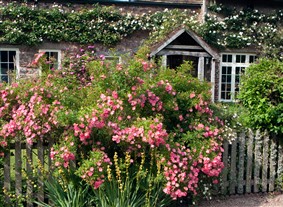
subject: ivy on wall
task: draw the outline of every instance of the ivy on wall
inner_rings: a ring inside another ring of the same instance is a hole
[[[146,13],[138,15],[131,13],[122,13],[115,7],[95,5],[90,8],[78,11],[65,10],[62,6],[56,5],[49,9],[28,7],[26,4],[17,4],[13,3],[0,7],[0,42],[10,44],[38,45],[44,41],[59,42],[74,42],[82,44],[89,44],[98,42],[107,45],[113,45],[120,41],[125,37],[136,31],[145,30],[150,31],[150,44],[160,41],[166,37],[166,35],[174,29],[183,25],[193,30],[202,36],[207,43],[218,48],[244,48],[253,45],[259,51],[266,56],[273,57],[281,57],[283,53],[283,30],[281,29],[283,21],[283,11],[281,10],[266,14],[261,13],[257,10],[246,9],[241,11],[225,7],[222,5],[214,5],[210,7],[210,11],[206,17],[206,21],[202,24],[198,22],[198,14],[193,11],[176,9],[160,11],[153,13]]]
[[[98,42],[108,45],[112,45],[118,42],[124,37],[136,31],[142,30],[157,31],[161,31],[165,29],[163,25],[170,21],[170,25],[190,24],[188,22],[196,19],[196,15],[186,10],[165,10],[160,12],[137,15],[131,13],[123,14],[113,7],[94,5],[92,9],[77,11],[65,11],[61,6],[55,6],[51,9],[35,8],[24,5],[13,4],[9,4],[0,8],[1,21],[0,24],[0,43],[16,44],[35,45],[44,41],[58,42],[62,41],[71,42],[75,42],[83,44],[88,44]]]
[[[214,5],[210,7],[210,13],[206,16],[206,20],[200,31],[205,41],[219,48],[244,48],[253,45],[265,56],[276,57],[281,56],[283,51],[283,38],[282,34],[283,12],[282,10],[275,11],[267,13],[262,13],[257,10],[250,9],[238,10],[234,8],[228,8],[221,5]]]

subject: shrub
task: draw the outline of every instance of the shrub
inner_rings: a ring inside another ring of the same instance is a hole
[[[248,114],[246,118],[248,124],[249,122],[250,127],[265,130],[265,129],[273,133],[283,133],[283,76],[283,64],[281,61],[269,59],[261,59],[258,64],[251,65],[247,70],[241,81],[241,88],[239,97],[242,103],[248,110]]]
[[[18,136],[31,145],[39,139],[46,140],[51,137],[55,143],[50,154],[55,170],[54,176],[61,176],[68,182],[73,182],[70,175],[76,174],[85,182],[95,189],[107,189],[109,172],[114,176],[119,184],[130,184],[127,180],[129,175],[135,178],[132,182],[136,185],[142,185],[137,172],[144,175],[143,180],[147,180],[145,187],[138,190],[139,194],[145,194],[150,201],[154,197],[158,189],[153,190],[152,185],[158,176],[158,186],[162,186],[163,192],[173,199],[190,195],[198,196],[199,192],[200,180],[204,178],[209,182],[218,183],[217,179],[223,167],[221,160],[222,144],[221,130],[223,122],[215,116],[210,108],[210,100],[209,85],[192,77],[189,72],[191,65],[187,63],[182,66],[176,71],[161,67],[151,62],[135,58],[123,64],[112,63],[104,60],[103,56],[96,58],[93,53],[81,49],[79,53],[70,56],[62,70],[48,72],[40,78],[19,83],[9,86],[1,85],[0,117],[1,121],[0,135],[1,141],[1,149],[8,145]],[[160,196],[158,202],[162,200],[165,196]]]

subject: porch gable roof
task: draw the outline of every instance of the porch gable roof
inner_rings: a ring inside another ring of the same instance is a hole
[[[161,50],[169,49],[169,50],[173,49],[176,45],[172,45],[172,43],[183,35],[185,34],[186,35],[192,39],[196,44],[194,45],[177,45],[179,46],[178,49],[182,49],[187,51],[191,49],[192,50],[204,50],[207,54],[215,59],[219,59],[219,54],[215,49],[210,46],[200,37],[194,32],[191,30],[184,28],[182,28],[170,34],[168,38],[164,41],[160,43],[159,44],[150,54],[150,57],[157,55],[163,51]],[[203,52],[199,52],[201,56],[203,53]],[[171,53],[169,54],[175,53],[171,51]]]

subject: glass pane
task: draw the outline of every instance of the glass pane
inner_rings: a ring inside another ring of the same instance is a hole
[[[236,63],[240,63],[240,55],[236,55]]]
[[[227,80],[225,75],[222,75],[222,79],[221,80],[222,82],[226,82]]]
[[[16,51],[9,51],[9,62],[14,62],[14,60],[16,55]]]
[[[229,92],[227,92],[226,99],[231,99],[231,93]]]
[[[1,63],[1,74],[7,74],[8,66],[8,64],[6,63]]]
[[[228,62],[232,62],[232,55],[228,55]]]
[[[251,63],[256,62],[254,61],[258,58],[256,56],[252,55],[250,55],[249,58],[249,63]]]
[[[241,55],[241,63],[245,63],[246,57],[246,55]]]
[[[231,84],[227,84],[226,86],[226,90],[229,91],[231,91]]]
[[[222,67],[222,74],[226,74],[226,67]]]
[[[13,63],[9,63],[8,67],[9,65],[9,70],[14,70],[14,64]]]
[[[235,82],[238,83],[239,83],[240,79],[241,78],[237,75],[235,78]]]
[[[226,99],[225,94],[225,92],[221,92],[221,99]]]
[[[231,83],[231,75],[227,75],[227,82],[230,83]]]
[[[232,72],[232,67],[228,67],[228,71],[227,74],[231,74]]]
[[[50,52],[50,56],[52,60],[53,59],[57,61],[56,62],[58,61],[58,52]]]
[[[227,55],[222,55],[222,62],[227,62]]]
[[[236,67],[236,74],[240,74],[240,67]]]
[[[0,82],[8,82],[8,76],[6,75],[1,75],[1,79]]]
[[[8,51],[1,51],[1,62],[8,62]]]

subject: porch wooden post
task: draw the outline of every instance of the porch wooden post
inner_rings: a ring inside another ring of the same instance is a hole
[[[204,79],[204,57],[199,57],[198,62],[198,79],[201,81],[205,80]]]
[[[216,60],[213,58],[212,57],[211,64],[211,88],[212,102],[214,102],[215,98],[215,64]]]
[[[163,67],[167,67],[167,55],[162,55],[162,65]]]

